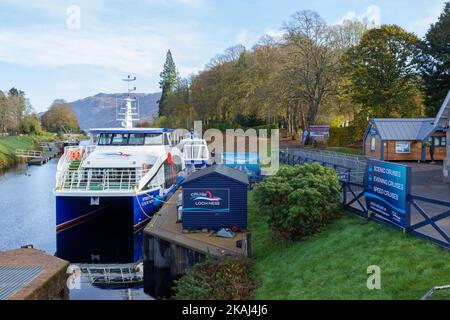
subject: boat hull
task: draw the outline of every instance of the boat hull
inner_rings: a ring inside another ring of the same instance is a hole
[[[71,262],[88,263],[119,263],[134,262],[142,259],[142,238],[144,226],[150,221],[152,216],[160,207],[159,189],[132,196],[114,197],[102,196],[98,197],[84,196],[56,196],[57,248],[57,256]],[[173,193],[170,188],[162,199],[168,198]]]

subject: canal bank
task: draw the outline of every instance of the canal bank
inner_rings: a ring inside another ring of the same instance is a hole
[[[33,135],[22,135],[18,136],[14,136],[0,137],[0,173],[5,173],[7,169],[12,169],[16,166],[27,161],[25,159],[17,156],[16,150],[41,150],[41,143],[45,141],[53,140],[55,138],[53,136],[45,135],[41,136]]]

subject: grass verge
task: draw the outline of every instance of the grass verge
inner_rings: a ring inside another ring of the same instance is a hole
[[[434,286],[450,284],[450,253],[429,242],[407,235],[396,229],[370,222],[346,212],[322,232],[307,240],[295,242],[287,242],[276,240],[264,219],[258,213],[251,190],[249,194],[249,227],[252,233],[254,257],[253,274],[257,282],[255,299],[418,299]],[[371,265],[378,265],[381,269],[381,290],[369,290],[366,285],[368,276],[366,268]],[[437,293],[435,298],[450,299],[450,290]]]
[[[40,142],[45,141],[49,141],[53,137],[47,135],[39,136],[31,135],[33,136],[24,135],[22,136],[18,136],[0,137],[0,171],[3,171],[13,166],[19,162],[19,159],[15,155],[15,149],[37,149]]]

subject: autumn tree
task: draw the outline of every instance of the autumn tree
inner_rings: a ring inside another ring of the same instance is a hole
[[[79,132],[79,125],[75,114],[70,103],[69,103],[64,100],[55,100],[47,112],[44,113],[42,117],[42,124],[45,129],[51,132],[63,132],[64,128],[73,132]]]
[[[329,27],[325,22],[317,13],[310,11],[299,11],[294,14],[291,21],[285,26],[288,53],[285,55],[286,61],[285,73],[289,82],[290,94],[293,105],[293,117],[298,116],[300,125],[304,129],[309,129],[309,126],[315,123],[318,113],[323,102],[329,95],[335,92],[336,84],[336,78],[339,74],[340,38],[333,28]]]

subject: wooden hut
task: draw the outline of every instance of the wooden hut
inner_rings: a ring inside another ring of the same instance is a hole
[[[429,149],[431,144],[435,145],[434,160],[444,160],[446,156],[446,147],[447,143],[446,134],[442,126],[435,124],[435,118],[374,118],[370,120],[363,141],[363,154],[368,157],[388,161],[424,161],[431,160]]]

